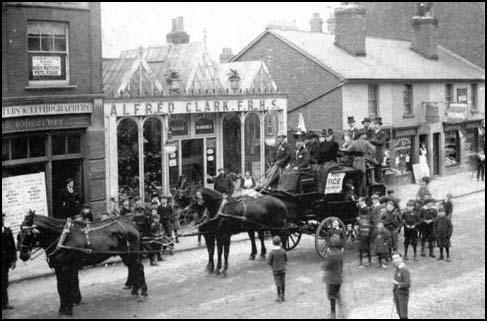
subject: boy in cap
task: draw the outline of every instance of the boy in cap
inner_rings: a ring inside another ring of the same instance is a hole
[[[278,296],[276,300],[277,302],[281,302],[285,301],[285,280],[287,259],[287,255],[285,251],[281,245],[281,240],[279,236],[274,236],[272,240],[274,248],[271,251],[268,258],[268,264],[271,266],[273,273]]]
[[[391,233],[384,227],[384,223],[380,220],[379,220],[373,236],[373,241],[375,250],[378,257],[379,264],[379,268],[387,268],[387,265],[385,261],[389,254],[390,246]]]
[[[407,208],[402,214],[402,220],[404,228],[404,260],[408,260],[408,248],[410,244],[413,248],[414,254],[414,261],[417,261],[417,248],[418,228],[420,221],[419,216],[414,209],[415,205],[415,201],[410,199],[407,203]]]
[[[160,222],[160,218],[158,214],[152,214],[152,223],[150,226],[150,236],[154,237],[155,238],[160,238],[163,234],[163,228],[161,223]],[[154,253],[150,255],[150,265],[154,266],[158,265],[157,261],[163,261],[163,259],[161,253],[162,248],[160,244],[155,242],[151,248],[154,250],[159,250],[159,252],[158,253]],[[157,256],[157,260],[156,262],[156,258]],[[160,242],[160,240],[157,241]]]
[[[90,205],[88,203],[84,203],[86,204],[83,204],[81,212],[82,218],[85,223],[88,223],[93,222],[93,215],[91,211]]]
[[[172,233],[171,222],[173,214],[172,213],[172,208],[169,206],[168,201],[168,197],[164,195],[160,197],[160,204],[158,208],[158,212],[164,231],[165,234],[170,238],[172,237]]]
[[[434,222],[438,216],[437,211],[434,207],[433,199],[427,197],[426,201],[426,205],[420,210],[421,230],[422,235],[421,242],[421,256],[425,256],[425,245],[428,241],[429,249],[429,256],[433,258],[435,257],[434,253],[433,253],[435,237],[434,226]]]
[[[363,254],[367,254],[368,262],[365,266],[370,266],[371,264],[370,241],[371,243],[372,222],[369,209],[366,204],[366,200],[365,197],[359,197],[359,217],[357,218],[358,222],[358,235],[360,243],[359,248],[359,266],[363,268]]]
[[[386,205],[385,210],[381,213],[380,218],[383,222],[386,229],[391,233],[392,247],[393,251],[397,251],[398,245],[397,247],[398,237],[398,230],[401,224],[401,218],[399,212],[395,208],[394,203],[391,199],[386,199]],[[389,259],[392,259],[392,251],[389,254]]]
[[[444,260],[443,252],[444,248],[446,252],[446,261],[450,262],[450,254],[449,250],[450,246],[450,240],[453,231],[453,227],[450,219],[446,215],[445,209],[441,206],[438,212],[438,217],[435,222],[436,241],[439,248],[440,254],[438,260]]]

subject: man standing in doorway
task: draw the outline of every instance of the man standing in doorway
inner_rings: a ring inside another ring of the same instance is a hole
[[[222,168],[221,168],[218,170],[219,174],[215,179],[214,186],[215,190],[228,196],[229,198],[233,194],[234,186],[232,180],[229,175],[226,174],[224,169]]]
[[[62,215],[64,219],[71,217],[80,213],[81,208],[80,207],[79,195],[75,192],[74,187],[74,181],[71,177],[66,180],[66,186],[63,190],[61,194]]]
[[[16,252],[15,244],[12,232],[9,228],[4,226],[4,218],[6,214],[2,212],[2,310],[9,309],[13,309],[13,306],[10,305],[8,299],[8,291],[7,293],[8,285],[8,274],[10,269],[15,269],[16,265],[15,263],[17,259]]]
[[[408,319],[408,309],[409,289],[411,285],[410,271],[406,267],[399,253],[393,253],[393,261],[396,268],[394,273],[393,284],[393,298],[397,313],[400,319]]]
[[[370,139],[370,143],[375,146],[375,158],[378,163],[375,168],[375,181],[379,183],[382,182],[382,164],[384,160],[384,156],[383,147],[389,138],[386,132],[382,128],[382,118],[377,116],[374,121],[375,129],[374,138]]]

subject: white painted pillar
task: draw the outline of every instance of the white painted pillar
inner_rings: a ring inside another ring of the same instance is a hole
[[[240,114],[241,128],[241,174],[243,175],[245,172],[245,123],[246,113],[242,113]]]
[[[162,116],[164,117],[160,118],[161,124],[161,149],[162,153],[161,162],[162,175],[161,182],[164,195],[168,195],[169,189],[169,172],[168,159],[168,155],[165,150],[165,144],[167,140],[168,122],[168,120],[166,116]]]
[[[260,184],[263,184],[264,180],[265,166],[265,115],[264,111],[259,113],[260,127],[260,158],[261,166],[260,168],[261,170],[259,175],[260,179]]]
[[[138,143],[139,149],[138,147],[139,165],[139,196],[140,196],[143,203],[145,202],[144,178],[144,146],[143,141],[144,143],[143,134],[143,123],[144,122],[139,119],[135,119],[136,122],[138,127]]]

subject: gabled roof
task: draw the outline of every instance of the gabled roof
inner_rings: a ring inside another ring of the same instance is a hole
[[[463,80],[485,80],[485,70],[456,55],[440,46],[438,50],[439,60],[430,60],[411,50],[411,45],[409,41],[405,41],[366,37],[366,57],[354,56],[334,44],[334,35],[323,33],[304,31],[268,29],[259,36],[231,60],[234,61],[267,34],[271,34],[320,65],[325,69],[342,79],[371,79],[378,80],[385,79],[430,80]]]
[[[265,64],[261,61],[244,61],[238,62],[223,63],[218,65],[218,76],[224,88],[231,88],[230,80],[228,76],[231,70],[237,71],[240,78],[240,88],[247,89],[258,88],[264,90],[264,89],[276,91],[277,87],[275,83],[271,78],[268,70]]]

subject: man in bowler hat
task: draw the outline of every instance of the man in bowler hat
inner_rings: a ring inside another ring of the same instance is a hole
[[[375,129],[374,138],[370,139],[370,143],[375,146],[375,157],[378,163],[375,168],[375,180],[378,182],[382,182],[382,164],[384,160],[384,154],[383,149],[384,145],[389,139],[388,135],[382,128],[382,118],[377,116],[374,121]]]

